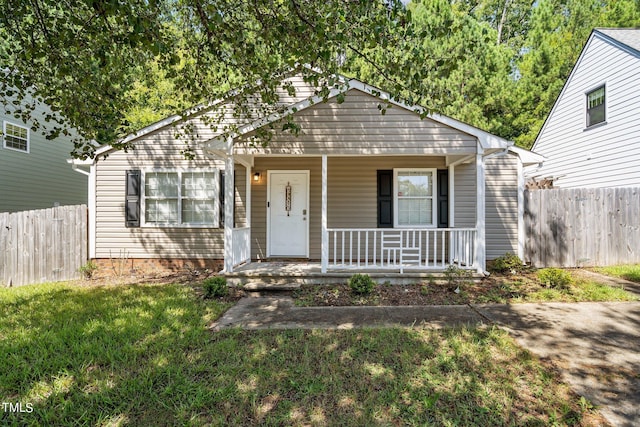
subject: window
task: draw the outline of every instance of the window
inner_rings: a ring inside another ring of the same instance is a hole
[[[144,218],[146,224],[165,225],[204,225],[218,227],[218,208],[216,196],[218,191],[217,171],[155,171],[145,173],[144,180]]]
[[[605,86],[602,86],[592,91],[587,93],[587,127],[589,127],[600,123],[605,122]]]
[[[435,180],[435,169],[394,169],[395,211],[394,217],[395,221],[395,226],[403,227],[418,226],[416,227],[435,226],[434,196]]]
[[[4,147],[10,149],[29,153],[29,129],[25,127],[13,124],[5,121],[3,128],[3,135]]]

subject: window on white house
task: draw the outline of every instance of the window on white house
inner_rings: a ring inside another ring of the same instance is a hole
[[[602,86],[592,91],[587,93],[587,127],[595,125],[604,122],[606,118],[605,109],[605,86]]]
[[[395,225],[401,227],[407,227],[414,226],[418,227],[431,226],[435,226],[434,195],[436,169],[394,169],[395,183]]]
[[[25,127],[10,123],[5,121],[3,127],[3,143],[5,148],[26,152],[29,153],[29,129]]]
[[[217,227],[218,219],[216,205],[216,197],[218,185],[216,172],[187,172],[181,171],[157,172],[146,172],[144,179],[144,200],[145,212],[144,216],[146,224],[167,225],[205,225]]]

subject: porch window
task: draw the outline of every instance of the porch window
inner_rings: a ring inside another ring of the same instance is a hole
[[[10,149],[20,151],[27,153],[29,152],[29,129],[25,127],[10,123],[5,121],[3,127],[3,135],[4,147]]]
[[[182,225],[189,226],[196,225],[218,227],[218,220],[216,195],[218,191],[217,172],[201,171],[155,171],[145,173],[144,180],[144,191],[145,223],[155,225]]]
[[[605,86],[602,86],[592,91],[587,93],[587,127],[589,127],[600,123],[605,122],[606,117],[605,110]]]
[[[434,192],[436,176],[436,169],[394,169],[394,186],[395,226],[400,227],[424,227],[435,226],[436,222],[434,206]]]

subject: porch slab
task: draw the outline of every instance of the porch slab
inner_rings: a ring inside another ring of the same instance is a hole
[[[234,272],[225,274],[228,284],[235,286],[242,286],[250,290],[290,290],[286,287],[305,284],[327,284],[346,283],[353,274],[360,273],[367,274],[378,284],[406,285],[435,280],[441,283],[447,281],[442,270],[409,270],[405,268],[403,274],[396,270],[369,268],[364,266],[356,268],[332,269],[322,274],[320,262],[252,262],[235,268]],[[483,276],[473,272],[472,280],[477,281],[481,280]]]

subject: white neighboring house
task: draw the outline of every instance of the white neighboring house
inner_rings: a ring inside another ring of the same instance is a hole
[[[62,135],[53,140],[47,140],[41,132],[31,130],[29,124],[14,116],[13,112],[1,108],[0,113],[0,183],[0,212],[11,212],[49,208],[56,206],[83,204],[87,204],[87,176],[75,172],[67,163],[74,145],[71,137]],[[33,114],[35,119],[44,124],[44,117],[49,110],[46,105],[38,104]]]
[[[574,67],[538,136],[531,150],[547,158],[540,166],[526,171],[527,178],[537,180],[552,179],[554,188],[583,188],[640,186],[640,29],[621,28],[617,29],[596,28],[592,31]]]

